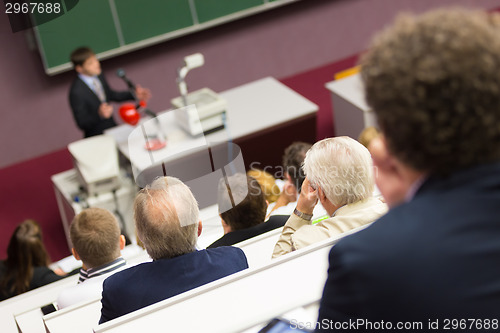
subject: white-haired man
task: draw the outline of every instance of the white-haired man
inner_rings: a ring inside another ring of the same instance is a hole
[[[387,212],[387,206],[380,200],[371,196],[374,188],[373,165],[369,151],[357,141],[348,137],[336,137],[322,140],[313,145],[306,155],[303,167],[306,176],[298,199],[296,208],[286,224],[273,252],[273,258],[290,252],[372,222]],[[319,200],[330,217],[313,226],[311,221],[313,210]]]
[[[202,229],[199,213],[198,205],[192,193],[186,185],[176,178],[170,177],[163,177],[157,179],[149,186],[140,191],[134,202],[134,216],[138,238],[141,240],[153,261],[138,265],[118,273],[105,280],[103,287],[101,316],[100,323],[107,321],[205,284],[247,268],[248,264],[242,249],[226,247],[197,251],[195,247]]]

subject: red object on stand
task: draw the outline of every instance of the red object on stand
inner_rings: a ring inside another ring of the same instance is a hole
[[[119,110],[120,116],[124,122],[133,126],[137,125],[141,117],[139,110],[146,107],[146,102],[141,100],[137,105],[130,103],[126,103],[121,106]],[[166,142],[158,138],[148,138],[145,145],[145,149],[151,151],[158,150],[166,146]]]
[[[138,123],[140,119],[140,115],[136,108],[136,105],[135,105],[131,103],[128,103],[124,104],[120,107],[119,112],[120,116],[125,123],[135,126]]]

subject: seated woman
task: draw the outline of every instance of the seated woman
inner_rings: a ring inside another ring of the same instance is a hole
[[[49,256],[43,243],[41,229],[37,222],[33,220],[26,220],[17,227],[10,239],[7,251],[7,259],[0,262],[0,301],[64,278],[65,274],[62,271],[57,274],[48,267],[50,261]]]
[[[369,126],[365,128],[364,128],[360,134],[359,135],[358,140],[361,144],[367,148],[369,148],[369,146],[372,140],[376,138],[380,135],[380,131],[375,127],[373,126]]]

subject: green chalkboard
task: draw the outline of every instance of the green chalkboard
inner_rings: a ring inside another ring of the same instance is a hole
[[[265,4],[263,0],[195,0],[196,9],[199,22],[202,23],[208,21],[234,13],[240,11],[253,7]]]
[[[149,0],[145,1],[131,0],[115,0],[118,16],[124,39],[125,44],[129,44],[160,35],[193,25],[193,17],[190,9],[188,0]]]
[[[98,0],[87,0],[79,2],[77,6],[63,15],[55,19],[42,24],[37,27],[39,43],[45,62],[46,68],[55,67],[69,62],[69,55],[75,48],[85,45],[90,47],[97,53],[106,51],[120,46],[108,1]]]
[[[64,14],[49,16],[40,16],[34,15],[35,31],[47,74],[55,74],[70,69],[69,55],[76,48],[82,46],[89,46],[98,54],[108,57],[128,52],[132,50],[211,27],[215,25],[233,20],[299,0],[45,0],[53,3],[58,2],[64,10]]]

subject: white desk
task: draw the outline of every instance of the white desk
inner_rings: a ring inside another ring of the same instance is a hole
[[[51,333],[63,332],[82,333],[89,333],[93,330],[90,328],[98,323],[101,315],[101,304],[100,299],[85,302],[54,312],[43,317],[42,325],[44,325],[46,332]]]
[[[6,333],[19,333],[15,319],[15,315],[32,310],[36,307],[38,311],[39,315],[41,315],[40,307],[46,305],[55,301],[62,290],[76,284],[78,280],[78,275],[74,275],[67,278],[51,283],[47,285],[27,292],[0,302],[0,314],[1,332]]]
[[[3,306],[4,302],[8,308],[5,312],[10,311],[10,315],[15,323],[13,330],[17,324],[17,329],[11,332],[32,333],[46,333],[42,316],[41,306],[51,303],[55,303],[60,293],[65,289],[76,285],[78,280],[78,275],[74,275],[67,278],[33,290],[29,292],[12,298],[0,303],[0,309],[4,310]],[[121,253],[129,265],[133,265],[151,260],[149,256],[143,249],[136,245],[128,245]],[[4,330],[2,328],[2,332],[10,332],[10,329]],[[58,313],[63,310],[53,312]],[[78,263],[75,259],[74,264]]]
[[[274,317],[282,315],[297,308],[316,304],[320,301],[327,276],[328,264],[328,255],[331,248],[339,239],[364,229],[367,224],[332,238],[280,257],[259,268],[250,268],[144,308],[93,328],[95,333],[104,333],[153,332],[161,329],[176,332],[200,332],[209,333],[240,332],[265,323]]]
[[[99,298],[80,303],[44,316],[42,321],[39,310],[25,313],[22,318],[16,317],[19,326],[23,326],[22,333],[45,333],[45,329],[51,333],[60,333],[67,332],[70,326],[73,333],[90,333],[93,327],[95,327],[100,317],[101,303]],[[272,249],[274,245],[279,237],[282,227],[234,245],[243,250],[247,258],[250,268],[258,268],[269,264],[271,260]],[[210,244],[223,234],[222,227],[218,215],[214,216],[212,215],[217,212],[217,206],[212,206],[200,212],[200,217],[204,221],[202,234],[198,241],[198,247],[203,248]]]
[[[281,227],[243,241],[233,245],[236,247],[241,248],[244,252],[248,262],[249,268],[256,268],[261,267],[271,262],[272,258],[272,254],[275,246],[281,234],[283,227]]]
[[[362,130],[366,127],[376,125],[376,119],[374,114],[366,103],[364,94],[363,85],[359,74],[355,74],[342,79],[329,82],[325,85],[327,89],[331,91],[332,95],[332,103],[333,107],[335,136],[348,136],[357,139]]]
[[[57,311],[43,317],[44,327],[39,309],[29,312],[23,314],[22,318],[16,317],[19,326],[22,326],[22,333],[45,333],[45,329],[51,333],[67,332],[71,325],[71,331],[77,333],[89,333],[99,320],[100,316],[101,303],[100,298],[71,306],[62,310]],[[282,227],[234,245],[244,251],[248,261],[250,268],[256,268],[264,266],[271,262],[271,258],[272,250],[281,232]],[[223,231],[220,219],[217,213],[217,206],[213,205],[200,211],[200,217],[203,222],[203,230],[198,242],[198,248],[204,248],[223,235]]]
[[[328,254],[333,241],[329,240],[321,245],[302,250],[274,260],[268,265],[258,269],[248,269],[153,305],[100,325],[94,329],[95,332],[104,333],[118,332],[122,333],[144,331],[151,332],[158,331],[162,326],[165,331],[178,332],[239,332],[276,316],[280,315],[298,307],[316,302],[320,299],[327,275],[328,263]]]
[[[124,227],[131,241],[135,244],[135,229],[132,217],[133,215],[131,202],[133,202],[136,192],[136,186],[130,179],[122,175],[122,187],[116,191],[118,207],[115,205],[115,201],[112,193],[104,193],[86,198],[86,201],[75,201],[75,196],[81,195],[75,169],[72,169],[52,176],[51,179],[53,184],[57,202],[66,236],[69,250],[72,246],[69,234],[69,227],[75,215],[79,213],[87,207],[97,207],[106,209],[112,212],[118,210],[123,219]]]
[[[20,316],[16,316],[16,321],[21,333],[27,333],[66,332],[70,331],[74,333],[83,332],[90,332],[92,326],[99,322],[101,310],[100,294],[98,298],[86,300],[69,306],[44,316],[40,316],[40,312],[32,311],[25,313]],[[152,260],[145,250],[136,245],[128,245],[122,252],[122,256],[127,260],[127,265],[132,266]]]
[[[215,203],[214,189],[220,176],[216,172],[234,158],[236,170],[243,173],[252,165],[260,169],[268,166],[275,167],[281,164],[281,158],[284,148],[294,141],[303,141],[314,142],[315,136],[317,106],[297,93],[273,78],[267,77],[223,92],[219,95],[227,101],[227,128],[201,137],[192,137],[181,129],[177,124],[173,112],[159,113],[157,117],[162,132],[166,137],[167,147],[151,152],[144,150],[144,141],[141,128],[128,125],[121,125],[104,132],[114,137],[122,154],[130,160],[136,180],[145,178],[149,181],[137,182],[141,187],[150,182],[155,176],[161,176],[163,171],[161,164],[166,163],[166,173],[181,179],[191,187],[201,207],[205,207]],[[241,155],[237,150],[230,155],[225,153],[228,149],[222,145],[232,140],[241,150]],[[211,147],[216,170],[211,169],[211,157],[208,153],[207,146]],[[146,126],[153,121],[143,122]],[[153,172],[151,166],[157,166]],[[150,174],[146,177],[141,177],[145,174]]]
[[[227,129],[215,132],[206,136],[206,141],[212,144],[231,140],[235,141],[239,139],[302,117],[315,114],[319,107],[272,77],[267,77],[223,92],[219,95],[226,100],[228,105],[227,112]],[[195,144],[186,146],[190,147],[204,142],[198,138],[193,138],[179,128],[175,122],[173,113],[167,111],[163,113],[162,125],[167,136],[167,142],[189,141]],[[121,125],[104,132],[115,138],[122,153],[131,160],[132,164],[141,167],[143,163],[140,158],[147,155],[130,156],[128,145],[128,136],[135,127],[128,125]]]

